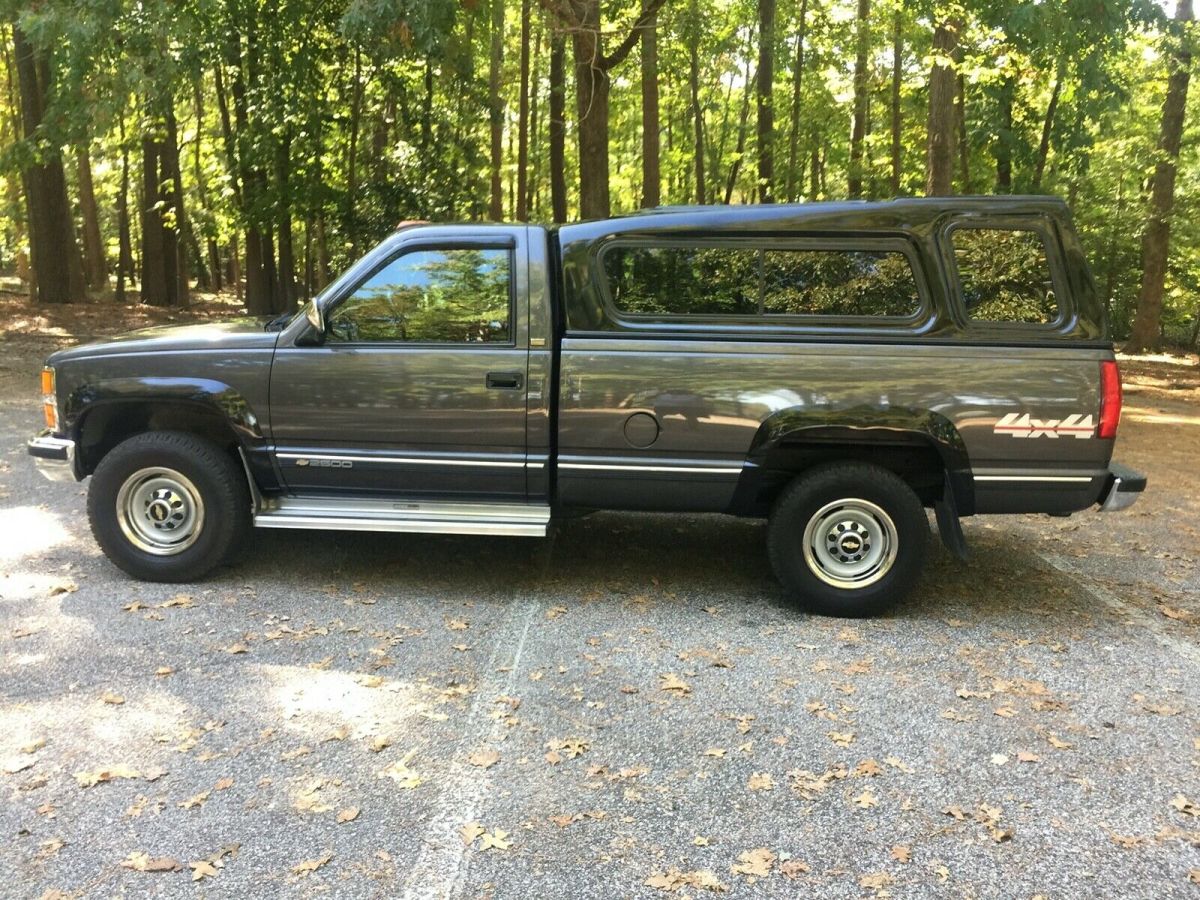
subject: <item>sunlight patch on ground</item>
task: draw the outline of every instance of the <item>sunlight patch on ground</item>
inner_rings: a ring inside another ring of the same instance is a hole
[[[269,696],[287,726],[318,740],[339,727],[349,727],[353,736],[357,737],[393,727],[410,718],[430,714],[438,692],[419,684],[336,670],[315,670],[307,667],[267,665],[259,667],[264,678],[272,687]]]
[[[63,525],[59,516],[34,506],[21,506],[0,510],[0,560],[11,561],[71,542],[74,538]]]
[[[1184,425],[1200,426],[1200,415],[1189,415],[1178,413],[1171,413],[1143,408],[1126,406],[1122,411],[1122,420],[1133,421],[1150,424]]]

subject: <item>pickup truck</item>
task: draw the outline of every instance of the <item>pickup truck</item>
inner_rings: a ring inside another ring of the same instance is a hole
[[[1111,462],[1122,402],[1119,376],[1101,304],[1065,204],[1049,197],[907,199],[884,202],[673,208],[550,228],[527,225],[407,225],[390,235],[293,316],[142,331],[53,353],[41,377],[47,429],[27,446],[47,476],[91,481],[87,508],[94,537],[112,562],[138,579],[197,580],[247,543],[253,527],[543,536],[555,515],[600,510],[706,512],[765,518],[769,561],[788,594],[810,611],[842,616],[876,615],[901,599],[917,581],[926,549],[931,508],[947,548],[965,556],[961,516],[1122,509],[1144,489],[1145,477]]]

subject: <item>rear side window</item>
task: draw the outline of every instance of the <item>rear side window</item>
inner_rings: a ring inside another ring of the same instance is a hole
[[[725,316],[741,318],[798,317],[863,317],[910,318],[919,313],[923,301],[908,257],[898,250],[867,250],[831,248],[764,248],[760,247],[683,245],[666,246],[614,245],[603,251],[602,263],[611,299],[619,311],[630,316],[668,318],[695,316]]]
[[[1059,319],[1060,313],[1043,236],[1036,230],[969,227],[959,227],[950,232],[962,297],[968,316],[972,321],[1026,324],[1051,324]]]

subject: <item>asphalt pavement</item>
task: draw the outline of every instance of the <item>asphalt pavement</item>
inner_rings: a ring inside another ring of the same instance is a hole
[[[85,485],[51,484],[35,473],[22,444],[37,425],[36,398],[10,394],[0,400],[0,896],[660,897],[1200,897],[1200,545],[1195,498],[1180,500],[1161,481],[1129,515],[969,520],[970,563],[958,563],[937,545],[914,597],[889,618],[852,622],[811,617],[788,607],[768,570],[763,523],[718,517],[602,514],[561,522],[546,540],[257,531],[238,563],[193,586],[135,583],[103,559],[86,528]],[[1143,466],[1159,451],[1153,425],[1128,422],[1123,440]],[[1185,461],[1198,445],[1198,419],[1175,438]],[[1159,542],[1171,508],[1171,543]]]

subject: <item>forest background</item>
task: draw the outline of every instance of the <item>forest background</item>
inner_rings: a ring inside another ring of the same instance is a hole
[[[255,315],[291,310],[404,219],[551,221],[601,217],[665,204],[787,202],[952,194],[1056,194],[1070,202],[1117,338],[1129,349],[1196,346],[1200,331],[1200,189],[1196,97],[1188,93],[1195,30],[1192,0],[1167,7],[1151,0],[295,0],[44,0],[5,4],[0,134],[0,273],[39,304],[127,302],[184,307],[195,292],[229,292]]]

